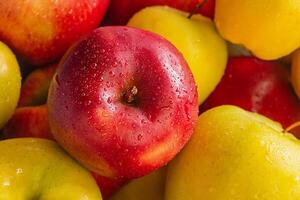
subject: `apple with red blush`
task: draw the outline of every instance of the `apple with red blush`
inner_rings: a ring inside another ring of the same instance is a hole
[[[48,110],[46,105],[43,105],[39,106],[35,106],[21,107],[16,110],[12,117],[8,122],[4,128],[3,133],[5,138],[33,137],[49,139],[53,139],[49,126],[48,119]]]
[[[204,103],[200,107],[200,111],[202,112],[214,107],[227,104],[239,106],[247,110],[261,114],[281,123],[286,128],[299,121],[300,121],[300,103],[295,93],[294,92],[290,82],[290,76],[288,68],[279,64],[279,63],[261,60],[254,57],[238,57],[234,58],[230,58],[227,67],[224,77],[215,90]],[[300,138],[300,133],[299,129],[290,130],[296,137]]]
[[[109,7],[105,21],[105,23],[110,24],[125,25],[132,16],[137,12],[148,6],[161,5],[166,5],[183,11],[190,12],[196,12],[208,17],[213,18],[214,16],[215,0],[111,0],[111,3]]]
[[[49,139],[53,139],[50,129],[48,121],[48,110],[46,104],[48,93],[49,86],[56,69],[56,64],[45,67],[37,69],[32,72],[28,75],[23,83],[21,88],[21,92],[18,104],[18,107],[10,119],[5,126],[3,132],[5,138],[32,137],[42,138]]]
[[[4,42],[16,51],[20,56],[33,65],[40,65],[52,62],[60,58],[70,46],[72,44],[84,35],[88,33],[98,26],[102,20],[109,4],[109,0],[55,0],[42,0],[28,1],[18,0],[0,1],[0,40]]]
[[[18,103],[18,107],[29,106],[33,106],[45,104],[47,100],[49,86],[53,76],[57,67],[57,63],[52,65],[46,66],[47,67],[37,69],[30,73],[26,78],[22,85],[21,90],[20,98]]]
[[[150,32],[128,27],[104,27],[93,31],[73,46],[64,57],[60,64],[52,81],[49,92],[48,101],[50,127],[55,138],[66,151],[86,167],[100,175],[112,178],[114,177],[128,179],[143,176],[167,164],[180,151],[190,138],[194,129],[198,114],[198,97],[195,82],[188,66],[180,52],[169,42],[160,36]]]

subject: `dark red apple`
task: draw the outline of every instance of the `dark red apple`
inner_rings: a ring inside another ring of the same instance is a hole
[[[106,23],[111,24],[125,25],[128,21],[135,13],[144,8],[148,6],[161,5],[167,5],[188,12],[192,12],[196,9],[197,5],[203,3],[201,7],[197,12],[209,17],[212,18],[214,17],[215,0],[112,0],[107,14]]]
[[[99,25],[104,15],[109,4],[109,0],[31,0],[27,1],[21,0],[0,0],[0,39],[7,44],[28,61],[32,64],[37,65],[45,64],[55,60],[61,57],[69,47],[73,43],[81,37],[91,31]]]
[[[110,177],[132,178],[145,175],[166,164],[182,149],[192,135],[197,118],[198,111],[196,86],[192,75],[184,58],[172,44],[156,34],[141,30],[127,27],[104,27],[94,31],[71,48],[61,61],[50,87],[48,101],[50,126],[55,139],[73,156],[89,169],[103,176]]]
[[[268,61],[263,61],[253,57],[238,57],[236,58],[230,58],[224,77],[215,90],[199,109],[202,112],[214,107],[227,104],[236,105],[248,110],[262,114],[272,119],[281,123],[285,128],[300,120],[300,103],[293,91],[290,81],[289,69],[277,63]],[[300,130],[291,130],[295,135],[300,138]]]
[[[45,104],[47,100],[49,86],[56,69],[57,65],[55,64],[56,65],[51,65],[44,68],[37,69],[29,74],[26,78],[22,85],[20,98],[19,101],[18,105],[19,107],[26,106],[32,106]]]

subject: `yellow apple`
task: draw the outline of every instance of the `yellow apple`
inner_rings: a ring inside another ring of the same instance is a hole
[[[300,46],[300,0],[229,0],[216,0],[215,17],[216,26],[223,37],[233,43],[242,44],[254,53],[258,58],[269,60],[273,60],[288,55]]]
[[[223,106],[215,108],[204,113],[199,118],[196,130],[190,142],[183,151],[171,164],[168,169],[166,189],[166,200],[196,200],[200,199],[207,200],[300,200],[300,141],[296,139],[289,133],[285,133],[280,125],[263,116],[245,111],[237,107],[231,106]]]
[[[16,58],[13,53],[5,44],[0,41],[0,130],[12,115],[17,105],[20,94],[21,84],[21,76],[19,66],[17,61]]]
[[[292,79],[292,83],[295,91],[299,98],[300,98],[300,49],[298,50],[294,53],[293,52],[292,59],[292,71],[291,75]]]
[[[195,79],[198,89],[199,105],[209,96],[221,79],[225,71],[227,60],[227,48],[226,43],[219,35],[215,29],[213,22],[209,19],[198,14],[189,19],[188,16],[190,14],[175,9],[164,6],[152,6],[144,9],[134,15],[130,20],[128,24],[130,26],[154,32],[168,39],[183,55],[190,67]]]
[[[164,200],[164,195],[166,172],[166,168],[162,168],[154,172],[149,175],[143,177],[132,181],[128,184],[126,185],[112,197],[108,200]]]
[[[15,139],[4,140],[0,142],[0,200],[23,200],[28,199],[51,200],[102,200],[101,195],[97,185],[90,173],[71,158],[54,142],[49,140],[28,138],[21,138]]]

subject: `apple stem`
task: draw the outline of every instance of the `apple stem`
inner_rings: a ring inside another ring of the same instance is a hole
[[[300,127],[300,121],[296,122],[291,125],[285,129],[285,132],[289,132],[294,129],[298,127]]]
[[[208,0],[204,0],[200,3],[197,3],[197,4],[193,10],[189,13],[188,18],[188,19],[192,19],[190,18],[195,14],[206,4]]]
[[[125,92],[123,96],[123,99],[126,103],[131,104],[135,102],[136,101],[136,97],[138,93],[138,90],[136,86],[134,86],[132,87]]]

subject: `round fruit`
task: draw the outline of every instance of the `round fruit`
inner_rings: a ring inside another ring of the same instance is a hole
[[[0,42],[0,129],[1,129],[12,115],[17,105],[20,94],[21,84],[21,76],[19,66],[17,61],[16,58],[13,53],[4,43]]]
[[[196,200],[200,199],[211,200],[231,200],[235,199],[242,200],[291,200],[300,199],[300,141],[295,138],[289,133],[284,133],[282,127],[277,123],[261,115],[251,113],[234,106],[221,106],[208,111],[200,116],[198,122],[194,135],[189,143],[178,157],[169,165],[166,188],[166,200]]]
[[[227,47],[225,42],[217,32],[212,21],[208,18],[199,15],[195,15],[190,19],[186,17],[190,14],[172,8],[161,6],[147,7],[134,15],[129,22],[128,25],[154,32],[168,39],[183,55],[189,65],[195,79],[197,86],[200,105],[210,94],[215,88],[223,76],[226,67],[227,59]]]
[[[262,59],[273,60],[288,55],[300,46],[300,28],[299,24],[300,20],[300,4],[298,0],[286,1],[288,0],[231,0],[230,3],[226,0],[216,0],[215,20],[217,28],[223,37],[233,43],[242,44],[258,57]]]
[[[49,63],[59,59],[72,44],[84,35],[91,31],[99,25],[109,5],[109,0],[9,0],[0,2],[0,39],[14,49],[21,56],[34,65],[41,65]]]
[[[51,200],[61,200],[66,199],[71,200],[81,200],[85,199],[92,200],[102,200],[101,195],[96,183],[89,172],[72,159],[53,141],[41,139],[23,138],[18,139],[13,139],[5,140],[0,142],[0,162],[0,199],[11,200],[36,199]]]
[[[145,31],[127,27],[104,27],[95,30],[70,49],[61,62],[51,85],[48,100],[50,126],[55,139],[73,156],[91,170],[102,176],[110,177],[131,178],[142,176],[166,164],[179,152],[189,139],[193,132],[198,113],[197,92],[193,77],[183,57],[173,45],[158,35]]]

